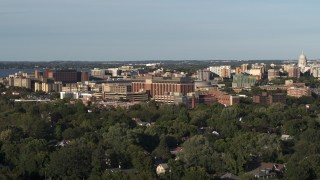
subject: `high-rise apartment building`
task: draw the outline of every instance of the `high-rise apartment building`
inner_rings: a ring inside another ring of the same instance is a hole
[[[219,77],[226,78],[231,78],[231,66],[221,66],[221,76]]]
[[[252,69],[261,69],[261,72],[264,73],[266,72],[266,64],[262,63],[258,64],[260,63],[254,63],[256,64],[252,64]]]
[[[242,63],[241,68],[242,73],[244,73],[248,71],[248,64],[243,64]]]
[[[231,66],[211,66],[210,65],[209,70],[220,77],[225,78],[231,78]]]
[[[289,67],[288,70],[288,77],[299,78],[300,78],[300,68],[296,66],[293,65]]]
[[[9,76],[8,81],[9,86],[24,87],[30,89],[31,89],[32,85],[31,83],[31,79],[30,78],[22,77],[10,77]]]
[[[310,72],[311,73],[313,77],[318,78],[320,78],[320,65],[314,65],[316,66],[312,66]]]
[[[280,77],[279,74],[279,70],[275,69],[269,69],[268,72],[268,80],[271,81],[273,79]]]
[[[210,80],[210,76],[211,72],[209,70],[205,69],[199,69],[197,72],[197,79],[202,81],[206,81]]]
[[[240,74],[241,73],[242,73],[241,67],[236,67],[235,72],[236,75]]]

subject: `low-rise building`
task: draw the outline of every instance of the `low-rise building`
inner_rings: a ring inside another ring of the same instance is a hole
[[[235,104],[239,104],[240,102],[240,97],[236,95],[231,95],[217,89],[211,88],[208,93],[209,94],[213,95],[218,98],[218,103],[222,104],[226,106],[230,106]]]
[[[289,135],[285,134],[282,134],[280,138],[282,141],[286,141],[293,140],[293,137]]]
[[[270,163],[262,162],[257,168],[249,172],[250,175],[251,173],[254,177],[259,178],[265,179],[273,177],[281,177],[286,170],[286,166],[284,164]]]
[[[298,98],[304,96],[311,96],[311,89],[308,87],[304,85],[306,84],[302,83],[294,83],[290,85],[287,90],[287,95],[290,96],[296,97]]]
[[[156,168],[156,171],[157,175],[165,174],[169,169],[169,167],[167,163],[161,163],[163,164],[159,164]]]
[[[260,95],[257,95],[253,96],[253,102],[255,103],[267,105],[267,104],[280,103],[284,103],[285,105],[286,101],[286,97],[285,93],[272,93],[264,92]]]
[[[103,95],[103,99],[119,100],[123,100],[132,101],[148,101],[149,99],[149,97],[147,93],[145,92],[135,92],[119,93],[110,93],[104,92]]]
[[[132,92],[132,82],[130,81],[126,81],[120,80],[122,81],[111,81],[104,83],[102,83],[102,92],[111,93],[118,93],[122,94],[125,93]]]
[[[154,77],[150,78],[134,79],[134,82],[132,82],[132,92],[140,92],[142,91],[149,92],[150,96],[153,97],[156,95],[168,95],[171,93],[180,93],[184,95],[185,95],[190,92],[194,92],[194,83],[190,78],[186,77],[174,78]]]

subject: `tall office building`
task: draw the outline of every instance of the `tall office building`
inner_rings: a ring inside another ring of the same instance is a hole
[[[88,81],[89,81],[89,74],[87,70],[83,69],[81,73],[81,82]],[[80,73],[79,71],[78,73]]]
[[[53,79],[56,81],[61,81],[63,83],[73,83],[80,82],[81,80],[81,71],[79,75],[76,70],[55,70],[57,71],[53,72]]]

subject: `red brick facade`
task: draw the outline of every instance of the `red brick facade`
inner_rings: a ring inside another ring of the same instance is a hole
[[[183,95],[185,95],[190,92],[194,92],[194,84],[190,79],[186,78],[178,78],[168,79],[160,78],[157,78],[153,79],[146,79],[145,81],[141,82],[132,82],[132,91],[134,92],[138,92],[142,90],[147,91],[149,91],[151,96],[158,95],[167,95],[171,93],[172,92],[176,93],[180,93]]]

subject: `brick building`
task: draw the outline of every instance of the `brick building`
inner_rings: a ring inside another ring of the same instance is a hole
[[[302,83],[294,83],[290,85],[287,90],[287,95],[290,96],[296,97],[298,98],[304,96],[311,96],[311,89],[308,87],[304,85],[306,84]]]
[[[168,95],[171,93],[181,93],[182,95],[186,95],[187,93],[195,91],[194,90],[194,83],[191,79],[186,77],[178,78],[169,78],[157,77],[153,77],[153,78],[141,80],[140,81],[132,82],[132,92],[139,92],[144,91],[149,92],[150,96],[152,97],[156,95]]]
[[[216,97],[217,97],[219,103],[224,105],[226,106],[230,106],[234,104],[239,104],[240,102],[240,98],[239,96],[231,95],[217,89],[210,89],[208,93],[215,96]]]
[[[267,104],[280,103],[286,103],[286,95],[283,93],[272,93],[264,92],[260,95],[253,96],[253,102],[255,103],[267,105]]]

